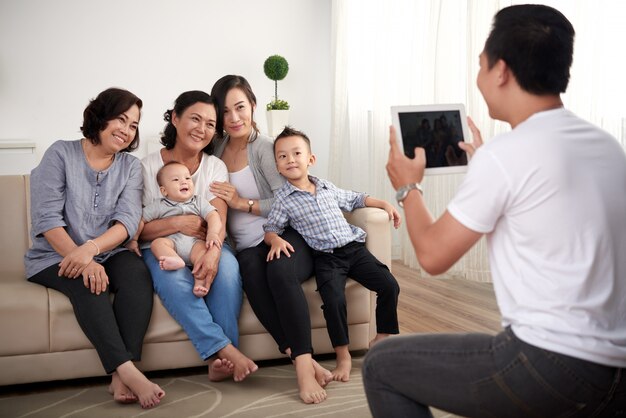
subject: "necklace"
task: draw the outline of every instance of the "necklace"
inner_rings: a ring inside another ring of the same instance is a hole
[[[109,157],[98,158],[95,162],[90,158],[89,153],[89,148],[95,151],[96,144],[90,147],[87,142],[86,138],[82,140],[82,146],[84,155],[89,166],[96,171],[100,172],[105,170],[109,168],[113,162],[115,158],[115,153]]]

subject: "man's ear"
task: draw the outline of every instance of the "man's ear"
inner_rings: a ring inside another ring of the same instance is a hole
[[[313,166],[315,164],[316,160],[316,156],[313,154],[311,154],[309,158],[308,166]]]
[[[512,74],[506,62],[501,59],[499,59],[495,65],[495,69],[497,73],[498,77],[498,85],[501,86],[509,82],[510,78]]]

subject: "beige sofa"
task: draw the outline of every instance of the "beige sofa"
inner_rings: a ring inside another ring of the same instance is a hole
[[[95,351],[79,327],[68,299],[61,293],[26,281],[24,274],[23,256],[29,244],[29,176],[0,176],[0,195],[4,196],[0,202],[0,328],[0,385],[5,385],[105,375]],[[143,357],[138,366],[145,371],[171,369],[204,365],[183,330],[170,316],[156,295],[151,321],[144,342]],[[348,304],[348,317],[352,351],[366,349],[375,332],[374,295],[350,279],[346,289]],[[273,340],[258,321],[245,299],[240,317],[240,349],[255,361],[283,357]],[[389,221],[385,212],[379,209],[365,208],[348,215],[350,222],[365,229],[368,233],[367,248],[384,263],[390,265],[391,234]],[[317,354],[332,352],[321,309],[321,302],[313,279],[304,283],[312,322],[312,333],[314,349]]]

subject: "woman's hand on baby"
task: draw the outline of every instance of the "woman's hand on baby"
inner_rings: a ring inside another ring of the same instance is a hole
[[[201,240],[205,240],[207,232],[205,220],[201,217],[197,215],[180,215],[172,218],[176,218],[176,227],[178,231],[184,235],[191,236]]]
[[[109,283],[109,279],[103,266],[100,264],[92,260],[85,268],[82,272],[83,282],[86,288],[90,289],[91,293],[98,295],[106,290]]]
[[[59,277],[67,277],[73,279],[80,277],[89,263],[92,262],[95,254],[94,246],[89,243],[85,243],[85,244],[75,247],[71,252],[67,254],[59,264],[60,268],[58,274]]]
[[[290,253],[296,252],[290,243],[283,239],[277,236],[272,239],[270,251],[269,251],[267,256],[266,261],[270,261],[275,258],[279,259],[282,251],[287,257],[291,257]]]
[[[236,189],[233,185],[228,182],[223,182],[215,181],[210,184],[210,190],[216,197],[220,198],[226,202],[228,206],[232,208],[235,204],[240,198]]]

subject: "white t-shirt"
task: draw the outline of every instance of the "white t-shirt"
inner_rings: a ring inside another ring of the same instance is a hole
[[[517,336],[527,343],[559,353],[614,367],[626,367],[626,155],[617,141],[608,134],[564,109],[556,109],[535,114],[510,132],[497,137],[479,149],[470,163],[466,177],[448,208],[449,213],[469,229],[487,234],[491,267],[496,295],[505,326],[510,325]]]
[[[196,195],[204,198],[210,202],[216,197],[210,192],[209,187],[213,181],[219,181],[223,182],[228,181],[228,173],[225,164],[218,158],[214,156],[202,153],[202,158],[198,169],[192,175],[192,179],[194,183]],[[143,205],[145,206],[162,197],[156,178],[157,171],[164,165],[161,154],[159,150],[148,155],[142,159],[142,168],[144,184]]]

